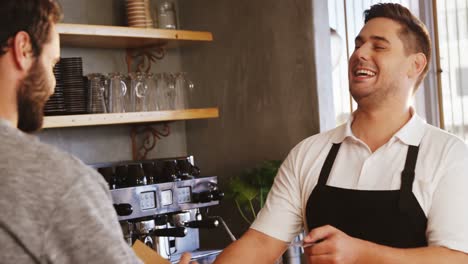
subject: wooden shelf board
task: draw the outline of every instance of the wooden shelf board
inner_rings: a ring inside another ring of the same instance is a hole
[[[77,47],[100,48],[139,48],[168,43],[168,47],[176,46],[181,42],[208,41],[213,41],[212,33],[208,32],[180,30],[152,29],[128,27],[75,24],[62,24],[57,25],[57,30],[60,35],[61,46]]]
[[[202,119],[215,118],[219,117],[219,112],[218,108],[203,108],[199,109],[194,109],[147,112],[121,113],[97,114],[71,115],[57,116],[48,116],[44,117],[44,121],[43,128],[51,128],[72,127],[89,126],[112,125],[122,124],[143,123],[148,123],[166,121],[188,120],[193,119]]]

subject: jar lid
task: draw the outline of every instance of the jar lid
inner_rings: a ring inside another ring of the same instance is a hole
[[[164,2],[163,2],[161,6],[161,10],[169,10],[173,9],[173,3],[171,2],[166,1]]]

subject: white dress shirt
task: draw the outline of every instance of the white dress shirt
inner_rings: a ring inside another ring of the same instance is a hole
[[[308,232],[306,222],[306,205],[312,191],[315,187],[322,167],[333,143],[342,143],[326,185],[350,189],[365,190],[399,190],[401,183],[401,173],[404,167],[408,145],[420,146],[413,186],[413,192],[428,220],[426,234],[429,245],[443,246],[468,253],[468,149],[466,144],[457,137],[426,123],[415,113],[410,119],[388,142],[373,153],[365,143],[353,135],[351,128],[352,118],[345,124],[332,130],[305,139],[290,152],[280,169],[264,206],[251,228],[283,241],[291,241],[304,227]]]

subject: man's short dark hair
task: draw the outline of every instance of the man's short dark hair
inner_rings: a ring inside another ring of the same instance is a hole
[[[9,42],[11,38],[15,36],[18,32],[23,31],[27,32],[30,36],[33,54],[37,58],[42,52],[43,45],[49,41],[49,36],[50,28],[52,23],[56,23],[62,18],[62,11],[60,5],[54,0],[0,0],[0,56],[6,53],[10,44]]]
[[[422,52],[426,56],[427,64],[416,83],[415,89],[417,88],[428,72],[431,55],[431,42],[428,30],[424,24],[405,7],[399,4],[391,3],[382,3],[371,6],[369,10],[364,10],[365,23],[372,19],[381,17],[390,19],[398,23],[402,26],[399,36],[403,43],[407,54]]]

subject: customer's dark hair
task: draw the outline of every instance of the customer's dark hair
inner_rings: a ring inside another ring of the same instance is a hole
[[[378,17],[388,18],[399,23],[402,27],[399,36],[403,43],[407,54],[422,52],[426,56],[427,64],[416,83],[416,89],[428,72],[431,55],[431,42],[428,30],[425,25],[406,8],[400,4],[392,3],[379,3],[381,4],[376,4],[370,7],[370,9],[364,11],[365,23],[374,18],[380,18]]]
[[[10,44],[9,42],[18,32],[23,31],[27,32],[29,34],[31,42],[33,54],[36,57],[40,55],[42,51],[43,45],[49,41],[49,35],[51,24],[56,23],[62,18],[62,11],[60,5],[54,0],[0,0],[0,56],[6,53]]]

